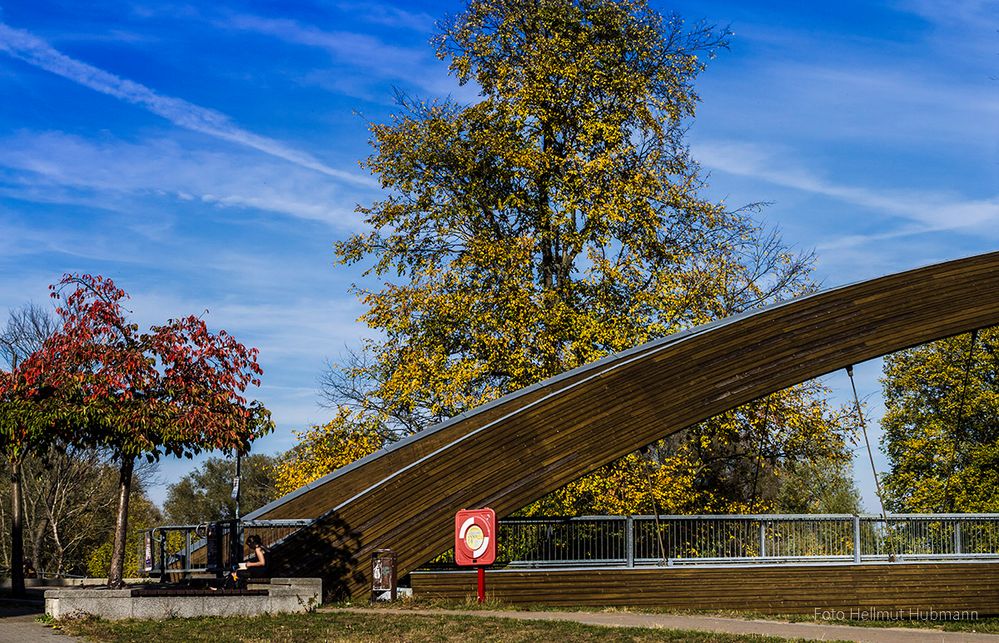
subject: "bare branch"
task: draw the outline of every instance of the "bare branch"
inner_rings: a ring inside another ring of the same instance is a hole
[[[56,317],[49,311],[34,303],[29,303],[10,311],[6,326],[0,333],[0,362],[8,368],[12,369],[34,352],[42,347],[46,339],[56,332],[58,325]]]

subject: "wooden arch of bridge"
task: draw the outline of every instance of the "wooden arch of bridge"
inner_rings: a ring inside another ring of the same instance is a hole
[[[678,333],[620,353],[504,397],[395,444],[261,508],[246,518],[316,518],[313,524],[286,539],[272,552],[273,575],[324,576],[328,594],[364,595],[370,587],[366,568],[372,551],[387,548],[396,551],[400,576],[450,548],[454,513],[460,509],[490,506],[502,517],[596,469],[658,439],[750,401],[844,367],[913,346],[999,323],[999,251],[917,269],[829,290]]]

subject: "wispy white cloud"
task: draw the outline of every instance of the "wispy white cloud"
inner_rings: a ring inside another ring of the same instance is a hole
[[[849,66],[794,64],[783,65],[782,73],[788,77],[796,77],[827,86],[832,91],[849,91],[864,97],[873,96],[919,107],[938,106],[953,110],[964,108],[970,113],[995,114],[999,109],[999,98],[978,78],[961,79],[934,77],[926,70],[919,74],[912,70],[887,68],[876,65],[869,65],[862,69]]]
[[[19,224],[12,220],[4,221],[7,212],[0,207],[0,265],[9,271],[15,263],[28,256],[58,256],[99,261],[128,261],[128,252],[122,252],[120,248],[110,248],[102,244],[86,243],[83,236],[73,231],[65,230],[40,229]],[[44,291],[39,291],[39,296],[43,295]]]
[[[398,28],[402,28],[420,32],[430,30],[434,24],[435,18],[424,12],[414,12],[384,3],[374,2],[339,2],[336,6],[340,10],[369,23]]]
[[[212,329],[224,328],[246,344],[260,348],[268,385],[257,395],[269,405],[272,399],[294,395],[301,397],[305,388],[311,389],[307,407],[316,399],[316,381],[328,358],[335,358],[348,346],[357,346],[368,333],[366,326],[356,321],[363,307],[344,287],[342,277],[330,269],[331,253],[326,244],[300,243],[295,252],[233,242],[228,244],[196,239],[179,231],[171,238],[156,242],[137,243],[135,236],[106,220],[82,230],[35,230],[18,225],[0,208],[0,271],[9,278],[0,282],[0,313],[30,300],[47,302],[46,284],[55,282],[63,272],[98,272],[113,278],[133,296],[127,305],[133,319],[144,328],[170,318],[205,311],[205,319]],[[151,280],[142,276],[151,272],[165,277]],[[8,243],[17,251],[8,255]],[[288,417],[276,416],[282,422],[289,422]]]
[[[35,303],[47,310],[54,310],[54,302],[48,295],[48,285],[58,280],[61,275],[51,270],[34,268],[29,269],[19,265],[16,270],[5,270],[5,274],[16,274],[17,280],[0,280],[0,319],[5,325],[8,312],[29,302]],[[6,232],[0,219],[0,233]],[[0,262],[4,257],[0,253]]]
[[[469,100],[477,96],[477,90],[469,85],[461,86],[447,74],[445,65],[437,60],[430,45],[421,43],[419,47],[408,47],[385,43],[374,35],[345,31],[329,31],[286,18],[268,18],[240,13],[216,21],[217,27],[261,34],[295,45],[320,49],[328,53],[334,61],[342,63],[342,67],[335,70],[315,70],[303,75],[303,79],[317,83],[326,88],[369,99],[375,98],[374,93],[360,91],[360,85],[372,83],[372,79],[401,81],[404,85],[412,84],[434,95],[451,95],[463,100]],[[386,92],[379,95],[376,99],[385,100],[391,96]],[[363,75],[358,75],[358,70],[363,70]]]
[[[992,30],[999,26],[999,13],[996,6],[995,0],[949,0],[945,4],[935,0],[899,0],[894,3],[899,9],[918,15],[931,22],[942,25],[966,27],[972,25],[985,31]]]
[[[0,194],[28,201],[70,203],[122,212],[136,211],[135,201],[165,198],[202,202],[220,207],[249,208],[325,223],[344,230],[354,230],[360,222],[352,207],[369,191],[344,188],[315,173],[295,169],[256,155],[193,149],[182,146],[176,140],[156,139],[133,143],[111,138],[95,141],[59,132],[22,132],[0,139]]]
[[[294,149],[276,140],[256,134],[235,125],[228,116],[218,111],[199,106],[179,98],[161,95],[141,84],[121,77],[65,55],[31,33],[0,23],[0,50],[29,64],[130,104],[141,107],[181,127],[239,145],[248,147],[272,156],[340,180],[373,187],[374,181],[368,177],[330,167],[308,153]]]
[[[786,153],[779,156],[774,151],[755,144],[728,142],[707,142],[693,146],[694,155],[707,167],[730,174],[758,179],[780,186],[824,196],[903,220],[907,224],[889,226],[882,232],[873,235],[849,235],[819,247],[827,249],[844,245],[852,245],[860,241],[873,241],[934,231],[969,229],[999,230],[999,195],[984,199],[964,198],[958,195],[932,191],[909,189],[881,189],[843,184],[823,178],[806,169],[788,166]]]
[[[986,67],[990,70],[989,75],[978,76],[979,80],[984,81],[999,74],[999,62],[996,58],[999,29],[999,7],[995,0],[948,0],[944,2],[937,0],[897,0],[892,4],[900,10],[918,16],[931,26],[925,38],[927,48],[932,50],[935,59],[948,61],[954,69],[971,70]]]
[[[761,140],[797,141],[800,145],[834,145],[833,150],[846,150],[848,146],[876,145],[934,158],[950,154],[981,156],[994,154],[994,141],[999,131],[999,94],[984,68],[977,75],[952,73],[949,68],[899,64],[894,66],[852,59],[836,61],[799,60],[764,63],[751,74],[731,75],[709,89],[700,117],[733,133],[754,131]],[[747,94],[755,97],[732,108],[731,95]],[[993,74],[999,73],[999,59]]]
[[[367,328],[353,320],[362,312],[361,305],[349,293],[333,296],[318,291],[307,297],[300,294],[282,294],[279,289],[262,287],[240,275],[221,276],[214,270],[210,273],[221,283],[227,284],[231,292],[228,297],[198,296],[182,284],[134,289],[130,307],[140,324],[160,323],[164,319],[207,310],[206,321],[211,328],[224,328],[237,336],[245,343],[261,348],[261,359],[275,368],[279,365],[284,370],[294,370],[303,365],[317,376],[327,356],[334,357],[346,346],[357,346],[361,338],[367,334]]]

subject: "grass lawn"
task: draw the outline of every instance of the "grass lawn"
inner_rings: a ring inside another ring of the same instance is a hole
[[[890,627],[929,629],[999,634],[999,618],[994,617],[966,620],[874,620],[822,619],[805,614],[777,615],[740,611],[706,610],[691,611],[668,609],[617,607],[600,608],[596,607],[555,607],[540,605],[514,605],[495,600],[488,600],[483,604],[479,604],[473,599],[462,601],[423,598],[400,601],[391,604],[377,603],[371,606],[400,609],[412,609],[415,613],[425,609],[478,610],[503,610],[624,613],[711,616],[750,620],[762,620],[885,628]]]
[[[538,640],[659,642],[666,641],[716,642],[720,643],[786,641],[780,638],[720,634],[692,631],[633,628],[609,628],[561,622],[530,622],[471,616],[449,616],[414,613],[410,615],[357,614],[338,610],[325,610],[317,613],[274,615],[251,618],[216,618],[174,619],[162,621],[105,621],[93,619],[67,620],[56,624],[63,632],[95,641],[113,641],[147,643],[151,641],[270,642],[327,641],[333,642],[472,641],[534,642]]]
[[[410,600],[382,606],[412,610],[412,614],[385,614],[357,613],[329,607],[307,614],[268,615],[252,618],[217,618],[173,619],[162,621],[105,621],[97,619],[66,620],[53,625],[66,633],[95,641],[118,641],[144,643],[151,641],[205,641],[220,643],[227,641],[276,642],[309,641],[462,641],[535,641],[539,640],[586,641],[683,641],[706,642],[785,641],[789,639],[681,630],[603,627],[556,621],[524,621],[489,617],[433,614],[423,610],[437,609],[481,610],[503,610],[524,609],[492,600],[481,606],[475,602]],[[876,627],[904,627],[988,633],[999,633],[999,618],[958,621],[893,620],[889,621],[852,620],[836,621],[816,619],[806,615],[777,616],[743,612],[691,612],[630,608],[558,608],[558,611],[573,611],[710,615],[737,618]],[[552,611],[556,608],[534,607],[530,611]]]

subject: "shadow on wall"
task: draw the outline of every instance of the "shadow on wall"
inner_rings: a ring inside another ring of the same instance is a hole
[[[351,597],[350,586],[367,583],[367,579],[357,557],[362,548],[361,533],[355,530],[334,511],[290,535],[271,551],[271,577],[321,577],[323,581],[323,602],[343,600]]]

